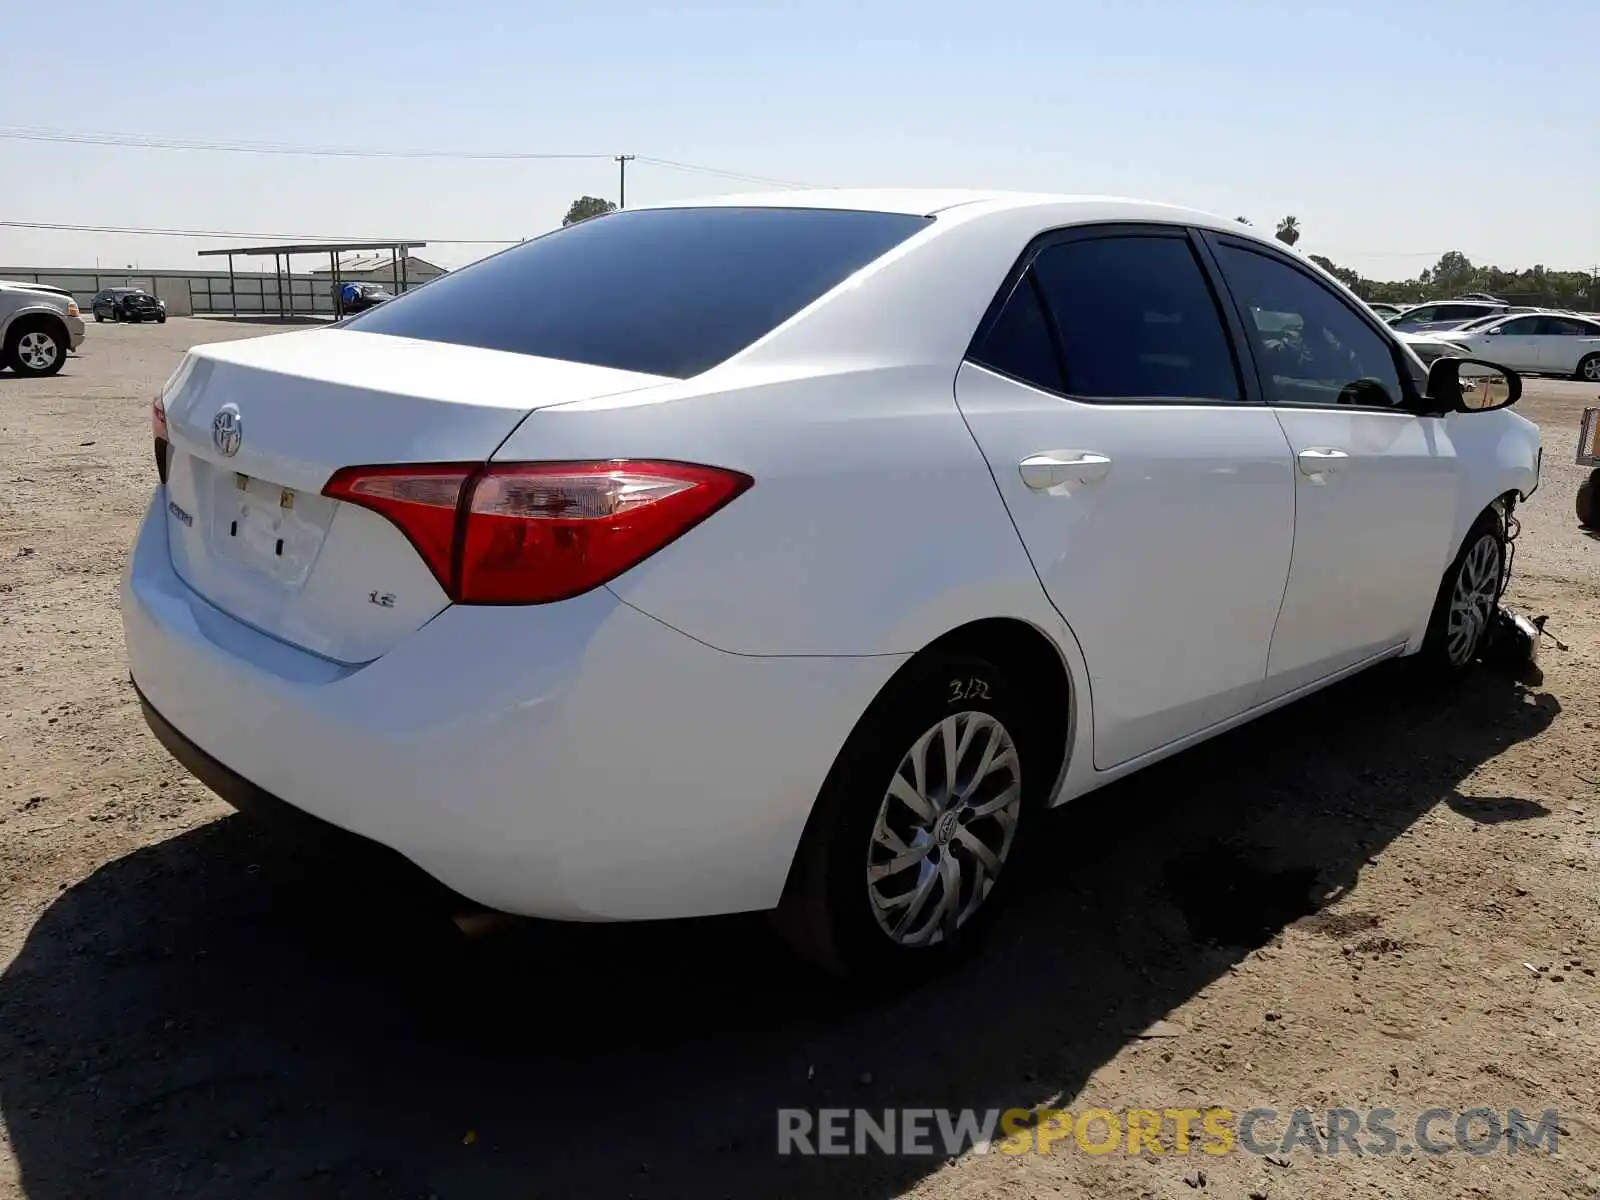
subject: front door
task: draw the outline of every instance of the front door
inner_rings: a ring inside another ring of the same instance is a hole
[[[1479,332],[1467,344],[1478,354],[1490,361],[1517,371],[1539,371],[1541,364],[1541,350],[1543,339],[1539,335],[1540,316],[1523,316],[1509,320]]]
[[[1212,235],[1211,245],[1250,339],[1263,395],[1281,424],[1295,458],[1296,514],[1293,560],[1273,641],[1264,700],[1279,696],[1402,645],[1425,622],[1450,556],[1458,471],[1445,420],[1418,416],[1399,407],[1407,398],[1393,344],[1358,308],[1289,257],[1240,239]],[[1299,329],[1293,340],[1276,336],[1287,325]]]
[[[957,378],[956,395],[1046,590],[1076,635],[1087,663],[1095,765],[1106,770],[1249,708],[1260,690],[1293,544],[1294,470],[1284,435],[1270,409],[1248,400],[1215,298],[1186,232],[1145,226],[1078,229],[1032,248]]]

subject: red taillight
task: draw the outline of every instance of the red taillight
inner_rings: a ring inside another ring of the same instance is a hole
[[[168,429],[163,398],[158,394],[152,402],[151,413],[152,432],[154,441],[154,450],[160,483],[165,484],[168,473],[169,442]]]
[[[324,495],[373,510],[395,524],[412,543],[447,593],[455,597],[453,582],[457,522],[464,486],[482,467],[476,463],[380,467],[348,467],[336,472],[323,489]]]
[[[453,601],[471,604],[534,604],[569,598],[608,582],[683,534],[752,485],[749,476],[716,468],[672,462],[614,460],[597,462],[344,468],[324,488],[325,495],[373,509],[395,524],[409,537]]]

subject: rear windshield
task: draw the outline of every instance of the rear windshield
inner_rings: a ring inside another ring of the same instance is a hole
[[[617,212],[574,224],[452,273],[345,322],[348,329],[527,354],[679,378],[697,375],[736,354],[823,294],[924,227],[931,218],[892,213],[813,209],[711,207]]]

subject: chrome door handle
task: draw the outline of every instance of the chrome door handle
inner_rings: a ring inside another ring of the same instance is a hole
[[[1348,464],[1349,456],[1345,451],[1334,448],[1322,447],[1315,447],[1300,450],[1297,456],[1298,466],[1301,473],[1308,476],[1317,476],[1339,472]]]
[[[1023,481],[1030,489],[1043,491],[1068,484],[1089,484],[1103,479],[1111,468],[1111,458],[1096,452],[1068,450],[1048,452],[1030,456],[1019,463],[1019,472]]]

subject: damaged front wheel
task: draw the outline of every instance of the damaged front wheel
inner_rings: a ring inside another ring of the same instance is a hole
[[[1500,513],[1492,509],[1483,513],[1470,529],[1458,553],[1443,577],[1419,657],[1424,665],[1436,674],[1451,677],[1465,672],[1478,657],[1498,607],[1506,582],[1508,538]]]

